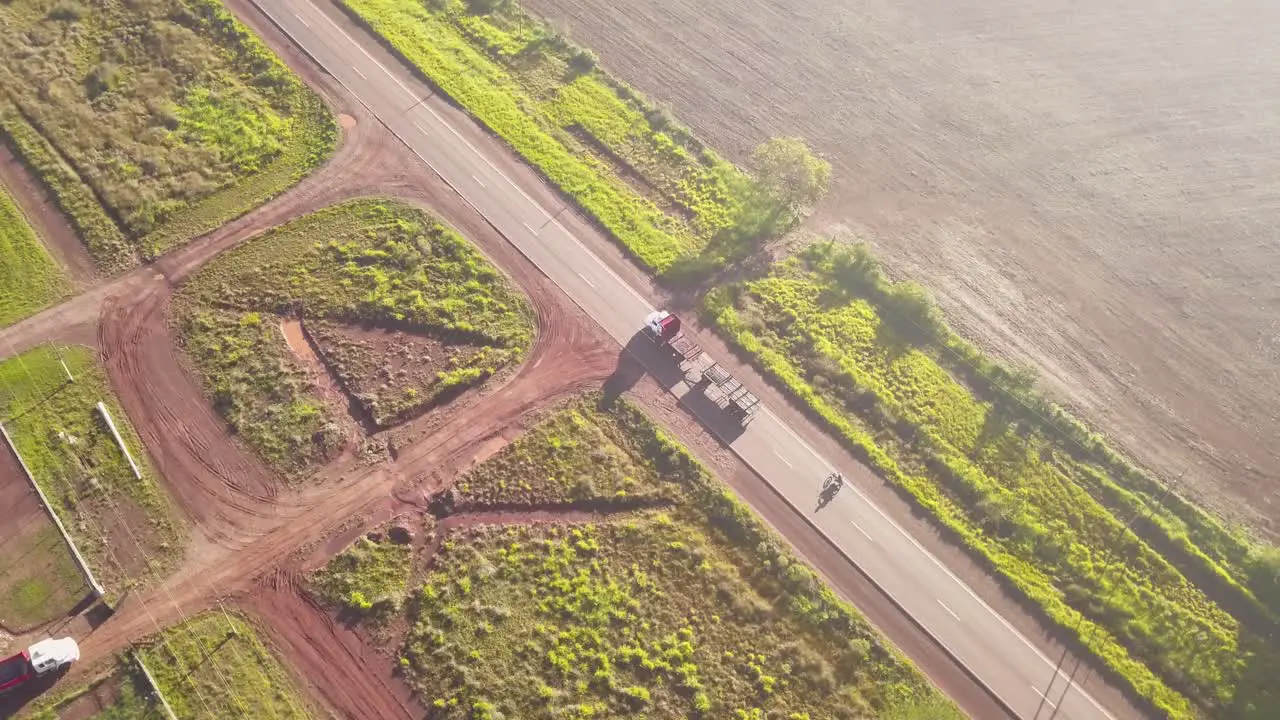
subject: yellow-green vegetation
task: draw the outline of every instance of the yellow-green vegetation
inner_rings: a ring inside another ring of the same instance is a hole
[[[569,506],[579,505],[594,508],[616,505],[668,504],[676,500],[675,486],[646,480],[649,469],[639,466],[579,409],[569,409],[542,422],[495,456],[466,475],[455,487],[457,509],[509,507],[519,508]]]
[[[212,261],[183,287],[175,304],[179,338],[221,411],[233,428],[268,461],[287,474],[298,474],[327,457],[341,438],[331,410],[312,391],[305,368],[290,353],[281,330],[281,318],[299,318],[311,332],[321,357],[361,408],[381,426],[429,408],[517,363],[529,346],[533,331],[532,313],[525,299],[469,242],[424,211],[399,203],[360,199],[319,211],[262,235]],[[369,344],[344,341],[344,334],[361,328],[402,331],[404,335],[431,340],[435,355],[426,357],[406,340]]]
[[[4,538],[4,560],[0,561],[0,626],[14,632],[44,624],[65,615],[89,590],[60,533],[43,513],[35,520],[41,525],[36,529],[23,528],[21,534]]]
[[[361,613],[370,613],[376,616],[385,617],[400,610],[405,597],[411,569],[412,549],[409,544],[399,543],[387,538],[360,537],[354,544],[332,559],[325,567],[311,576],[310,586],[314,594],[328,603]]]
[[[106,539],[108,535],[126,538],[128,555],[146,560],[158,574],[179,561],[185,534],[152,470],[146,450],[108,386],[107,378],[92,349],[81,346],[55,348],[43,346],[0,362],[0,417],[17,450],[102,584],[112,591],[124,591],[123,582],[150,580],[150,574],[141,568],[121,568]],[[117,429],[143,475],[137,479],[96,406],[101,401],[108,408]],[[68,382],[63,362],[76,381]],[[130,533],[122,531],[126,522]]]
[[[273,718],[279,720],[310,718],[307,706],[279,662],[259,640],[252,626],[238,615],[212,611],[192,618],[138,644],[143,659],[171,708],[178,717],[193,720],[224,720],[228,718]]]
[[[9,194],[0,186],[0,327],[9,325],[38,311],[69,294],[71,285],[63,270],[53,259]]]
[[[106,674],[96,678],[70,691],[51,698],[40,698],[32,704],[30,713],[25,716],[27,720],[59,720],[73,707],[75,702],[92,692],[96,704],[111,691],[111,686],[119,685],[113,702],[93,716],[93,720],[167,720],[161,705],[153,697],[153,693],[142,672],[133,660],[123,660]]]
[[[215,228],[287,188],[324,160],[336,142],[338,128],[320,100],[216,0],[111,0],[89,4],[75,0],[14,0],[0,4],[0,43],[6,50],[0,61],[0,130],[26,164],[42,179],[84,239],[100,268],[111,272],[134,264],[138,255],[153,256]]]
[[[609,502],[624,485],[636,494],[668,498],[666,507],[614,512],[599,522],[496,526],[466,525],[447,534],[405,609],[411,625],[401,656],[406,678],[438,718],[680,717],[731,718],[957,718],[960,714],[857,614],[790,553],[772,532],[700,465],[625,400],[603,409],[592,395],[572,405],[461,478],[473,508],[518,510],[518,501],[479,490],[505,478],[533,508],[582,500],[588,493]],[[564,481],[592,471],[586,484]]]
[[[1157,506],[1151,489],[1121,490],[1128,477],[1111,480],[1112,466],[1066,441],[1066,424],[1040,416],[1008,393],[985,402],[978,387],[947,368],[964,348],[945,328],[918,286],[886,284],[865,249],[846,250],[820,244],[776,268],[771,276],[716,290],[706,300],[707,311],[725,333],[836,430],[859,456],[907,493],[1068,632],[1072,633],[1142,696],[1171,717],[1195,717],[1199,709],[1216,716],[1272,718],[1280,707],[1266,680],[1280,669],[1276,648],[1240,619],[1265,623],[1264,611],[1234,615],[1246,599],[1241,592],[1219,603],[1125,524],[1137,502]],[[1153,521],[1139,532],[1152,533],[1174,525]],[[1209,531],[1209,520],[1197,520],[1197,538]],[[1189,553],[1173,557],[1191,563]]]
[[[546,25],[526,15],[515,3],[464,3],[459,0],[344,0],[344,5],[436,86],[463,106],[552,181],[647,267],[659,273],[677,272],[692,265],[703,269],[721,265],[743,246],[786,227],[795,219],[793,201],[810,202],[803,187],[781,199],[758,188],[752,179],[708,149],[666,113],[597,68],[592,53],[572,45]]]

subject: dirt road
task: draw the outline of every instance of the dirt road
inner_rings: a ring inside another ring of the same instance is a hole
[[[835,188],[807,227],[820,232],[847,230],[872,241],[897,273],[919,280],[937,295],[953,325],[994,352],[1037,364],[1054,392],[1167,480],[1186,470],[1186,488],[1196,500],[1280,539],[1280,452],[1270,440],[1280,434],[1280,249],[1273,232],[1280,219],[1280,132],[1271,121],[1280,110],[1273,74],[1280,55],[1271,33],[1280,12],[1275,4],[1111,3],[1100,1],[1039,3],[939,2],[918,3],[755,0],[612,3],[605,0],[526,0],[527,7],[568,27],[576,40],[600,52],[603,65],[672,109],[713,145],[739,161],[770,135],[800,135],[812,141],[835,165]]]
[[[299,612],[289,588],[271,584],[286,557],[311,545],[328,530],[393,502],[412,508],[467,464],[496,436],[512,436],[528,413],[584,388],[599,385],[618,363],[618,348],[544,276],[436,177],[404,155],[379,126],[238,1],[227,3],[259,32],[346,116],[347,139],[333,160],[300,186],[262,208],[157,261],[51,311],[0,332],[0,347],[20,349],[50,338],[95,342],[103,352],[111,381],[193,530],[185,566],[160,586],[129,597],[110,620],[82,640],[86,668],[128,642],[212,605],[220,598],[244,605],[275,633],[272,638],[283,646],[313,638],[326,647],[290,659],[297,674],[319,684],[333,669],[322,666],[346,651],[330,643],[349,641],[315,616]],[[538,339],[525,365],[502,386],[470,396],[388,435],[395,447],[395,461],[371,467],[347,456],[298,487],[287,488],[230,438],[189,375],[166,332],[165,305],[174,285],[211,257],[264,229],[341,199],[371,194],[390,195],[425,204],[477,244],[527,292],[538,315]],[[986,718],[1000,713],[988,696],[799,518],[757,479],[752,501],[830,577],[843,594],[865,604],[864,610],[951,695]],[[321,698],[341,714],[359,718],[368,693],[377,692],[377,677],[360,679],[361,687]],[[676,435],[705,454],[725,453],[710,436],[685,432],[695,425],[685,415]],[[392,718],[407,707],[383,698],[379,713]]]

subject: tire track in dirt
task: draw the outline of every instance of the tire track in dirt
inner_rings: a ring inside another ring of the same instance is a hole
[[[104,304],[97,339],[112,386],[177,501],[187,515],[211,540],[233,542],[242,538],[238,531],[256,518],[268,517],[267,508],[277,495],[277,482],[273,474],[246,450],[227,436],[227,424],[211,407],[191,374],[186,371],[168,334],[164,306],[170,292],[153,287],[126,304],[114,299]]]
[[[339,623],[332,614],[310,597],[299,585],[300,578],[291,571],[281,570],[267,574],[240,607],[265,621],[260,625],[273,646],[296,667],[305,667],[307,671],[302,684],[311,686],[313,694],[323,699],[330,708],[349,720],[414,720],[427,716],[426,710],[416,701],[407,685],[395,675],[396,667],[390,658],[369,645],[355,632]]]

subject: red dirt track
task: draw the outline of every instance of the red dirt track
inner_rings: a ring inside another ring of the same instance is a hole
[[[242,602],[242,608],[264,621],[259,624],[269,643],[296,668],[305,668],[305,673],[298,679],[331,708],[340,709],[350,720],[417,720],[427,714],[402,681],[394,677],[395,663],[368,645],[356,633],[340,624],[329,611],[321,607],[297,586],[297,578],[288,572],[278,571],[264,577],[257,589]]]
[[[69,682],[135,640],[221,602],[255,616],[267,640],[320,704],[342,717],[402,719],[425,715],[393,673],[392,649],[372,647],[309,600],[297,585],[303,559],[328,534],[356,518],[424,508],[426,499],[493,446],[494,437],[513,438],[534,412],[575,393],[598,387],[619,365],[620,347],[435,175],[405,152],[398,142],[241,0],[226,3],[344,116],[344,142],[331,161],[298,186],[255,211],[158,260],[1,332],[0,347],[16,353],[49,339],[97,343],[111,383],[190,527],[191,538],[184,566],[160,586],[129,594],[112,617],[80,640],[84,660]],[[395,197],[426,206],[474,242],[525,291],[536,313],[538,335],[524,365],[499,385],[472,392],[397,429],[379,434],[392,445],[394,459],[376,465],[345,455],[297,486],[287,486],[234,438],[202,392],[169,334],[168,302],[176,287],[210,258],[264,230],[344,199],[372,195]],[[645,379],[632,393],[739,490],[820,569],[967,711],[984,719],[1002,716],[990,697],[815,533],[656,386]],[[527,177],[527,167],[511,172],[512,177]]]

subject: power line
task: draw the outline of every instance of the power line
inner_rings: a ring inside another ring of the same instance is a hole
[[[127,572],[111,544],[101,523],[92,520],[80,510],[83,506],[70,478],[65,478],[68,494],[75,504],[80,519],[86,527],[97,525],[97,534],[103,545],[104,550],[119,571],[122,577],[131,582],[135,581]],[[157,635],[165,646],[168,646],[168,640],[142,595],[137,595],[138,601],[156,631]],[[11,343],[9,343],[10,356],[16,359],[32,387],[38,390],[40,386],[31,372],[21,355],[15,353]],[[216,717],[198,685],[188,675],[188,679],[199,700],[211,717]],[[139,548],[139,552],[147,559],[147,565],[154,575],[154,569],[137,539],[126,523],[122,523],[132,539]],[[119,523],[121,520],[119,511],[114,499],[104,492],[103,497],[112,500],[111,508]],[[185,625],[186,620],[185,615],[169,594],[169,600],[182,618]],[[188,634],[192,633],[188,627]],[[60,477],[59,473],[53,474]]]
[[[137,548],[156,585],[166,594],[170,603],[178,612],[184,625],[188,622],[188,618],[174,599],[170,590],[156,571],[152,558],[120,512],[115,498],[111,497],[111,508],[116,517],[118,524],[122,526]],[[221,667],[199,643],[195,643],[204,656],[205,661],[210,663],[222,683],[245,717],[252,717],[244,701],[235,690]],[[221,610],[229,630],[233,636],[240,636],[219,597],[213,593],[211,583],[207,581],[204,586],[207,593],[213,595]],[[237,664],[245,665],[244,660],[233,643],[230,648]],[[286,694],[287,702],[301,716],[305,716],[294,704],[293,699]],[[194,632],[187,627],[187,634],[194,639]],[[263,677],[268,680],[264,669],[258,668]]]

